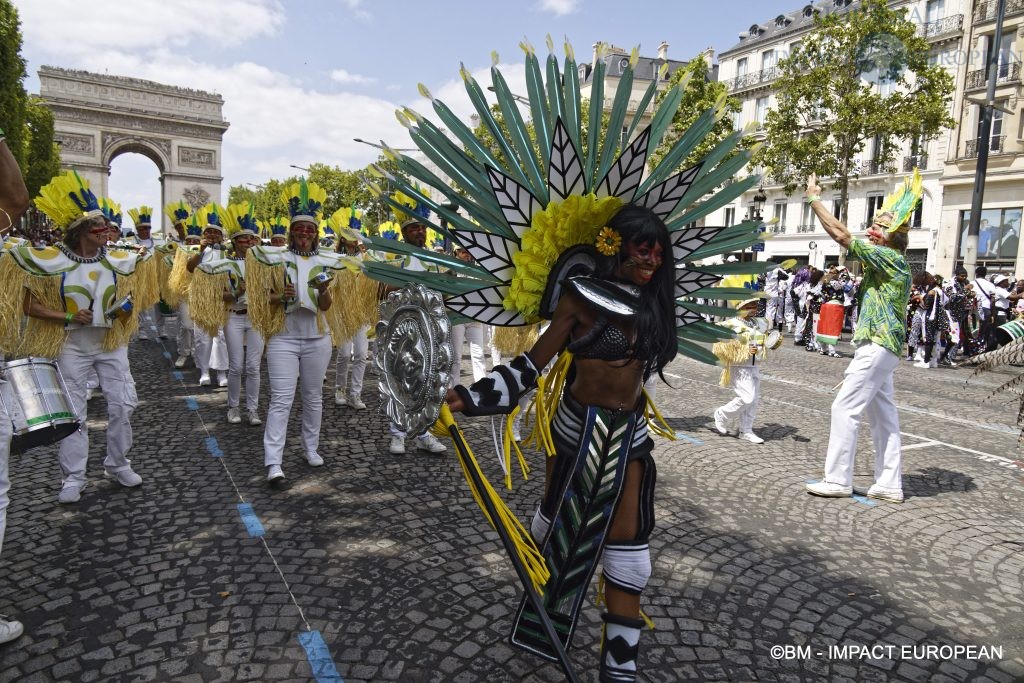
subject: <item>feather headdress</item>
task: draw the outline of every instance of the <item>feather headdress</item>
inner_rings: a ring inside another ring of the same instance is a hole
[[[307,182],[303,176],[299,181],[287,187],[282,191],[281,198],[287,207],[289,212],[291,225],[302,220],[318,225],[327,194],[325,190],[315,183]]]
[[[911,176],[904,178],[902,185],[893,193],[886,197],[880,209],[875,215],[872,221],[886,227],[886,232],[890,234],[896,232],[906,232],[910,229],[908,223],[923,195],[923,181],[918,168],[915,167]],[[882,214],[887,214],[892,217],[888,217]]]
[[[141,226],[151,226],[152,217],[153,211],[152,207],[143,205],[137,208],[129,209],[128,213],[136,227]]]
[[[236,203],[222,208],[223,214],[222,220],[227,231],[227,236],[231,239],[241,236],[250,235],[254,236],[259,234],[259,226],[254,215],[254,201]]]
[[[109,222],[115,224],[119,229],[122,224],[122,212],[120,204],[108,197],[100,197],[100,208],[104,216]]]
[[[172,225],[185,224],[188,220],[192,213],[191,207],[182,199],[177,202],[169,204],[165,207],[165,213],[171,221]]]
[[[66,171],[52,179],[49,183],[40,189],[40,196],[35,199],[36,206],[51,219],[59,230],[66,231],[74,227],[81,221],[103,215],[98,201],[94,193],[90,190],[88,181],[82,178],[74,171]]]

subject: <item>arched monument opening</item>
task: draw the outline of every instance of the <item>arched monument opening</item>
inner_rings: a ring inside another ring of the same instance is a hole
[[[127,210],[144,205],[152,207],[155,213],[155,233],[160,233],[159,211],[161,211],[162,201],[161,177],[163,172],[159,163],[149,154],[133,151],[121,150],[111,156],[109,163],[110,171],[108,186],[109,195],[115,200],[121,203],[123,211],[123,231],[135,231],[135,226]]]
[[[44,66],[38,70],[42,102],[54,113],[56,139],[61,148],[61,167],[75,170],[88,180],[96,195],[107,195],[112,161],[120,155],[134,153],[149,158],[158,168],[161,191],[158,205],[154,204],[154,213],[159,216],[165,235],[169,226],[163,211],[164,204],[183,199],[194,207],[221,197],[222,169],[222,138],[229,125],[222,116],[223,100],[220,95],[138,79]]]

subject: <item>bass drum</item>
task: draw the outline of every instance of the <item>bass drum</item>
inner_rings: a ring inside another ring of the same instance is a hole
[[[8,384],[0,393],[7,413],[13,424],[13,433],[10,450],[15,453],[23,453],[29,449],[54,443],[63,439],[78,430],[80,424],[67,393],[63,379],[55,362],[49,359],[29,357],[8,362],[2,365],[2,373]]]
[[[827,302],[822,304],[819,315],[815,332],[817,341],[822,344],[833,345],[837,344],[842,331],[842,327],[845,313],[843,305],[835,302]]]

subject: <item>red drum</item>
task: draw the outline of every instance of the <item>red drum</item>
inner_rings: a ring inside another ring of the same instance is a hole
[[[816,332],[816,338],[819,343],[830,345],[836,345],[839,339],[842,329],[845,312],[843,305],[836,302],[827,302],[822,304],[820,311]]]

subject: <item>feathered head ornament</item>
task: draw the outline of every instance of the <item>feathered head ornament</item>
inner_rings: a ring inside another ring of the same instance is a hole
[[[152,207],[146,206],[141,206],[129,210],[128,213],[136,227],[143,226],[151,226],[152,217],[153,211]]]
[[[401,229],[398,223],[392,221],[388,221],[378,225],[378,233],[381,238],[398,241],[402,241]]]
[[[223,232],[223,228],[221,216],[223,210],[215,204],[211,203],[198,209],[189,218],[186,228],[186,237],[202,237],[204,231],[209,228],[213,228]]]
[[[361,220],[362,212],[352,207],[342,207],[333,213],[328,220],[328,224],[331,229],[345,240],[350,241],[355,241],[359,240],[359,236],[362,225]]]
[[[223,222],[229,239],[244,236],[254,236],[259,234],[259,226],[254,216],[254,203],[250,201],[233,204],[223,208]]]
[[[180,200],[177,202],[169,204],[165,207],[165,213],[171,221],[173,225],[184,224],[187,222],[192,213],[191,208],[185,201]]]
[[[76,226],[82,221],[103,215],[96,197],[89,187],[89,183],[74,171],[66,171],[57,176],[40,189],[40,196],[35,199],[36,206],[62,231],[66,231]]]
[[[263,223],[259,223],[261,236],[265,239],[270,239],[273,237],[286,237],[289,226],[288,219],[282,216],[275,216],[275,217]]]
[[[426,248],[434,251],[443,250],[445,246],[445,236],[429,227],[428,229],[425,244]]]
[[[107,221],[114,224],[120,229],[122,222],[122,213],[120,205],[116,202],[108,197],[102,197],[100,200],[100,209]]]
[[[285,188],[281,194],[281,198],[288,208],[291,224],[301,221],[311,222],[315,225],[319,224],[321,214],[327,195],[325,190],[315,183],[309,182],[303,177],[297,182]]]
[[[887,197],[883,203],[881,208],[872,219],[874,223],[885,227],[887,235],[896,232],[906,232],[910,229],[908,223],[923,195],[923,181],[919,171],[915,166],[912,176],[904,178],[901,187]]]
[[[405,208],[401,210],[392,204],[392,211],[396,220],[403,229],[410,225],[417,224],[423,224],[423,220],[430,218],[430,210],[426,205],[417,199],[405,194],[400,191],[395,191],[391,197],[395,203]]]

